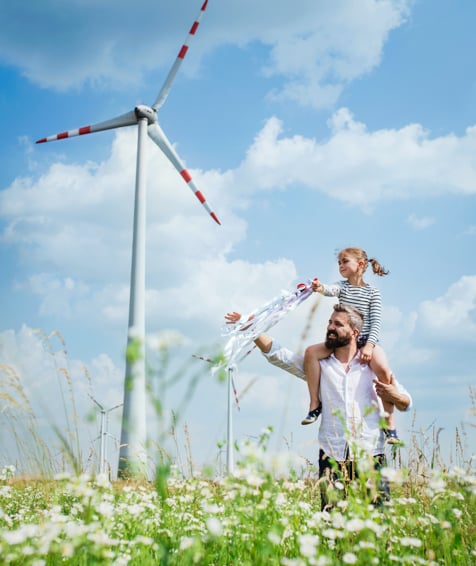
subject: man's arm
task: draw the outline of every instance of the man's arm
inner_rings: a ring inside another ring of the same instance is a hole
[[[376,379],[374,380],[376,392],[381,398],[384,401],[394,404],[399,411],[406,411],[410,408],[412,400],[410,396],[406,391],[395,379],[393,375],[391,377],[391,382],[387,384],[381,382]]]
[[[272,338],[271,338],[265,334],[260,334],[254,341],[256,345],[264,354],[268,354],[270,351],[272,347],[273,342]]]
[[[267,360],[272,364],[292,374],[301,379],[305,380],[305,376],[303,368],[303,356],[296,355],[290,351],[273,342],[273,339],[266,334],[262,333],[253,341],[261,351]],[[234,324],[241,319],[241,314],[235,311],[225,314],[225,319],[228,324]]]
[[[269,363],[279,368],[284,370],[301,379],[305,380],[305,376],[303,368],[303,356],[295,354],[286,348],[282,347],[265,334],[260,334],[254,341],[257,346],[261,351]]]

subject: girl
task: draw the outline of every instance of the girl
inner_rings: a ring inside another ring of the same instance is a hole
[[[357,247],[349,247],[340,251],[338,255],[339,271],[344,280],[332,285],[321,284],[316,278],[313,283],[313,290],[327,296],[338,297],[340,303],[352,305],[358,309],[364,317],[364,326],[358,340],[361,362],[369,364],[372,370],[382,383],[391,383],[391,374],[384,351],[378,344],[381,322],[382,305],[380,291],[364,282],[363,275],[370,263],[375,275],[382,276],[389,274],[379,263],[376,259],[368,259],[366,252],[362,249]],[[320,415],[321,407],[319,397],[320,367],[319,360],[326,358],[331,354],[331,350],[326,347],[325,342],[307,347],[303,363],[310,396],[310,406],[308,415],[300,422],[305,425],[315,422]],[[393,444],[400,443],[394,424],[393,411],[393,405],[384,401],[384,409],[387,414],[387,427],[384,431],[388,442]]]

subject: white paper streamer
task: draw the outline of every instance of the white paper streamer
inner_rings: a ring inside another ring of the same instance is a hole
[[[312,281],[309,280],[306,284],[302,283],[298,285],[296,289],[289,291],[283,290],[281,294],[254,311],[247,316],[242,316],[238,322],[229,324],[225,324],[222,328],[222,336],[227,336],[228,340],[224,348],[225,367],[229,367],[238,363],[251,352],[254,347],[253,341],[262,333],[267,331],[274,326],[287,314],[293,310],[312,295]]]

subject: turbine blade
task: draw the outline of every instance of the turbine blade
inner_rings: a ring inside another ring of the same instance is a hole
[[[171,68],[167,77],[152,107],[156,111],[163,105],[170,91],[173,82],[180,66],[184,59],[189,47],[189,43],[195,34],[199,26],[199,23],[206,9],[209,0],[205,0],[202,5],[200,11],[189,32],[184,43],[181,48],[175,61]]]
[[[135,111],[131,111],[112,119],[91,125],[49,136],[36,141],[36,144],[63,139],[80,135],[88,134],[111,129],[132,125],[137,123],[137,117]]]
[[[206,201],[205,197],[196,186],[192,179],[190,174],[187,170],[175,151],[163,131],[157,123],[154,123],[148,126],[148,133],[150,137],[162,151],[174,166],[188,185],[197,198],[213,219],[216,222],[221,226],[221,223]]]

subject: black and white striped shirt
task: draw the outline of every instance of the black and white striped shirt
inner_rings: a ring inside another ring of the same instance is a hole
[[[346,305],[351,305],[361,312],[364,318],[364,322],[361,335],[368,336],[368,343],[377,344],[379,337],[381,327],[382,313],[382,303],[380,291],[376,288],[366,284],[363,286],[354,286],[349,284],[347,280],[343,280],[333,284],[323,284],[323,289],[322,294],[331,297],[337,297],[340,303]]]

